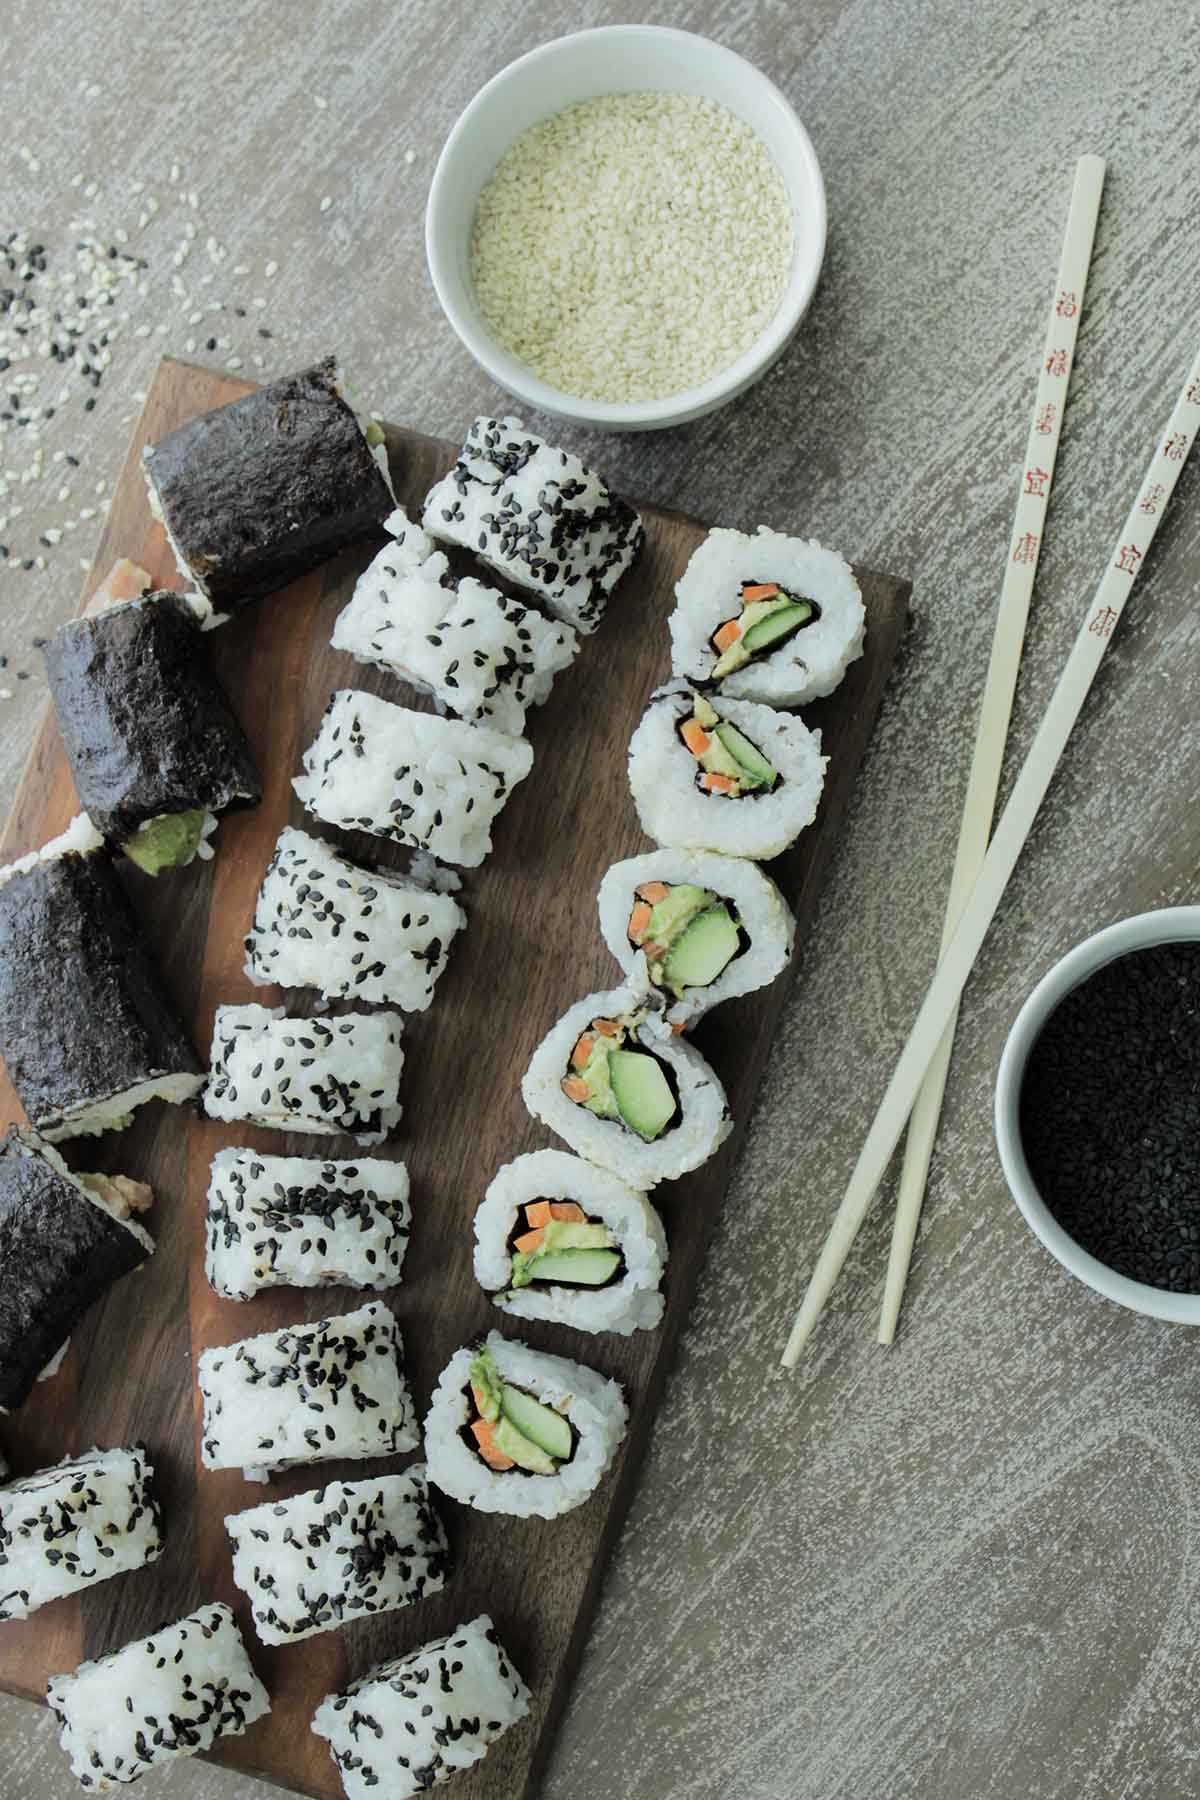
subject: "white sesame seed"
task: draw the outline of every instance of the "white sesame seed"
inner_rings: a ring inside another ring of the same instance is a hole
[[[331,196],[325,195],[320,202],[319,209],[321,213],[325,213],[329,211],[333,204],[333,200]]]
[[[410,148],[405,152],[404,159],[406,165],[412,165],[415,161],[415,151]]]
[[[317,109],[322,111],[327,109],[328,105],[327,99],[318,95],[313,95],[313,104]]]
[[[277,274],[279,265],[276,260],[269,260],[265,267],[264,274],[266,279],[270,280]]]

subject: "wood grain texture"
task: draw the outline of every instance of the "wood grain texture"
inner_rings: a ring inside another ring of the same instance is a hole
[[[0,1685],[39,1697],[46,1677],[218,1597],[234,1605],[273,1699],[271,1716],[218,1748],[218,1760],[327,1800],[341,1792],[326,1746],[307,1730],[317,1700],[372,1665],[487,1609],[535,1694],[534,1716],[455,1785],[463,1800],[493,1800],[534,1791],[586,1635],[608,1551],[620,1524],[731,1171],[736,1135],[702,1171],[658,1191],[671,1245],[664,1326],[622,1341],[535,1323],[509,1334],[596,1365],[625,1384],[633,1421],[615,1470],[593,1502],[556,1522],[492,1518],[446,1503],[456,1571],[443,1593],[410,1609],[276,1650],[256,1646],[245,1598],[233,1587],[223,1516],[264,1497],[237,1472],[200,1469],[194,1360],[201,1348],[357,1304],[345,1290],[271,1290],[242,1305],[217,1298],[204,1277],[203,1221],[211,1155],[230,1143],[311,1156],[313,1141],[208,1120],[158,1107],[109,1142],[70,1146],[74,1166],[125,1170],[155,1185],[158,1250],[147,1271],[112,1290],[81,1328],[62,1372],[17,1415],[9,1437],[18,1473],[91,1443],[144,1438],[163,1477],[168,1549],[158,1565],[0,1629]],[[675,582],[705,528],[687,518],[643,507],[648,545],[605,620],[531,722],[536,766],[503,811],[492,857],[463,884],[469,921],[429,1012],[406,1026],[405,1123],[387,1149],[406,1158],[414,1186],[414,1231],[403,1284],[393,1297],[406,1342],[408,1370],[422,1415],[439,1371],[460,1344],[500,1320],[471,1275],[472,1212],[499,1163],[552,1140],[523,1110],[518,1082],[536,1042],[573,1000],[619,980],[596,929],[595,894],[608,863],[646,848],[625,783],[626,745],[651,690],[670,670],[666,622]],[[239,616],[210,640],[219,673],[248,732],[265,780],[262,806],[222,821],[215,861],[151,880],[130,869],[127,880],[197,1044],[207,1050],[216,1004],[264,997],[244,977],[242,939],[281,825],[306,821],[289,785],[334,686],[362,687],[410,703],[411,691],[329,648],[330,628],[369,552],[355,550]],[[868,613],[867,650],[836,695],[805,713],[823,732],[831,768],[818,822],[771,869],[797,907],[800,946],[808,939],[823,875],[905,623],[907,584],[859,570]],[[248,384],[170,360],[158,371],[122,474],[92,577],[125,553],[169,584],[170,554],[147,510],[139,448],[192,415],[244,392]],[[750,1114],[788,978],[715,1011],[694,1034],[725,1082],[739,1127]],[[76,806],[51,716],[45,719],[0,849],[4,861],[60,830]],[[455,447],[393,428],[388,443],[400,499],[414,510]],[[272,1495],[396,1466],[393,1462],[291,1471],[271,1481]],[[404,854],[360,833],[334,834],[351,854],[402,867]],[[475,1053],[482,1034],[504,1048],[492,1067]],[[276,992],[265,999],[303,1014],[305,998]],[[2,1093],[0,1121],[19,1114],[9,1089]],[[356,1155],[350,1140],[334,1140],[322,1154]]]

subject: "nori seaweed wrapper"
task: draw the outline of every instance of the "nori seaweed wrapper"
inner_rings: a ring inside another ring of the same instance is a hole
[[[183,558],[199,590],[224,612],[287,585],[350,543],[377,534],[396,503],[351,408],[337,391],[335,358],[327,360],[190,421],[144,452],[144,467],[178,557]]]
[[[32,1123],[48,1136],[55,1135],[65,1113],[82,1106],[99,1106],[143,1082],[168,1074],[201,1077],[204,1069],[160,981],[127,896],[106,854],[64,854],[11,877],[0,889],[0,1050],[16,1093]]]
[[[99,831],[119,844],[151,819],[201,809],[217,813],[232,805],[258,803],[262,784],[248,744],[211,667],[199,622],[185,599],[164,591],[67,622],[44,649],[49,687],[80,801]]]
[[[89,1307],[119,1278],[144,1263],[151,1251],[141,1238],[87,1197],[42,1155],[36,1136],[12,1128],[0,1146],[0,1312],[0,1407],[10,1410],[20,1405]]]

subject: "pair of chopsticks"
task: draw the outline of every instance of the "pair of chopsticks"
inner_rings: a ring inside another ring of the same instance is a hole
[[[783,1367],[794,1368],[822,1310],[908,1122],[909,1132],[879,1331],[880,1342],[892,1341],[914,1240],[963,990],[1200,426],[1200,354],[1191,367],[994,834],[987,843],[997,789],[1104,177],[1104,162],[1090,155],[1079,160],[1046,342],[956,857],[937,972],[902,1051],[798,1310],[782,1359]]]

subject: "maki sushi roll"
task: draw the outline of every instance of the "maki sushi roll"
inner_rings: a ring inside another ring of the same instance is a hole
[[[445,968],[454,936],[468,922],[464,911],[449,893],[439,891],[410,870],[407,877],[364,869],[313,836],[290,826],[283,829],[259,891],[251,930],[246,939],[246,974],[255,984],[314,988],[327,999],[347,999],[398,1006],[405,1011],[425,1011],[432,1001],[437,980]]]
[[[699,1052],[664,1023],[656,996],[647,993],[643,960],[630,986],[589,996],[570,1008],[536,1048],[521,1085],[526,1107],[586,1160],[611,1170],[639,1190],[678,1177],[707,1161],[733,1128],[721,1081]]]
[[[334,357],[195,418],[142,452],[152,511],[162,522],[180,574],[214,607],[226,613],[289,584],[351,543],[376,534],[395,505],[382,430],[350,396]]]
[[[204,647],[200,622],[189,604],[177,594],[158,592],[88,613],[63,625],[43,651],[49,688],[80,802],[98,829],[149,874],[209,853],[206,838],[226,808],[256,804],[261,798],[261,783],[248,743],[214,675]]]
[[[710,850],[733,856],[768,860],[784,851],[817,815],[827,759],[820,754],[820,733],[809,730],[800,719],[758,704],[708,697],[681,683],[672,683],[654,695],[629,744],[629,781],[642,828],[661,845],[682,849]]]
[[[316,738],[304,754],[304,774],[293,781],[293,788],[310,813],[336,827],[361,830],[425,851],[445,861],[470,868],[482,863],[492,848],[490,828],[513,789],[532,768],[533,753],[528,741],[485,727],[408,710],[361,691],[345,690],[334,693]]]
[[[556,674],[570,664],[578,650],[578,636],[569,625],[550,621],[528,606],[472,577],[451,578],[445,553],[435,553],[424,533],[420,533],[432,553],[414,562],[412,546],[415,530],[399,508],[387,525],[404,520],[405,542],[383,549],[359,579],[353,597],[336,621],[331,644],[360,660],[394,673],[460,718],[517,736],[524,732],[526,708],[546,701]]]
[[[226,1148],[214,1156],[207,1198],[205,1272],[214,1291],[226,1298],[245,1301],[264,1288],[282,1285],[305,1287],[339,1285],[381,1291],[399,1284],[410,1231],[409,1179],[403,1163],[364,1158],[353,1161],[322,1161],[262,1154],[249,1148]]]
[[[482,1512],[553,1518],[576,1508],[592,1494],[612,1462],[626,1431],[628,1412],[620,1386],[594,1370],[564,1358],[542,1353],[492,1331],[481,1349],[458,1350],[440,1377],[425,1424],[425,1446],[430,1480],[449,1496]]]
[[[0,1487],[0,1621],[25,1618],[44,1604],[157,1560],[163,1545],[162,1523],[153,1492],[153,1470],[143,1444],[106,1450],[96,1448]]]
[[[724,696],[779,707],[799,706],[834,691],[850,663],[863,654],[865,611],[859,586],[846,560],[812,540],[806,541],[760,527],[754,535],[723,529],[711,530],[690,560],[676,588],[676,605],[669,619],[673,673],[700,687],[710,685]]]
[[[61,1725],[61,1745],[82,1788],[100,1791],[134,1782],[151,1769],[175,1759],[205,1753],[220,1736],[241,1735],[248,1726],[271,1710],[268,1696],[251,1665],[233,1614],[225,1604],[213,1603],[100,1659],[82,1663],[73,1673],[52,1677],[47,1688],[47,1702]]]
[[[203,1401],[202,1464],[209,1469],[240,1468],[248,1480],[265,1480],[271,1472],[321,1461],[385,1456],[414,1449],[418,1442],[410,1396],[402,1369],[402,1342],[393,1315],[383,1303],[374,1300],[354,1312],[262,1333],[224,1347],[206,1349],[198,1357],[198,1383]]]
[[[25,1400],[40,1377],[54,1373],[78,1322],[118,1279],[141,1266],[154,1251],[153,1238],[129,1213],[152,1204],[150,1189],[123,1177],[72,1174],[58,1153],[34,1133],[12,1128],[0,1146],[0,1308],[0,1410],[13,1410]]]
[[[450,1565],[444,1528],[432,1502],[423,1467],[415,1466],[401,1474],[351,1482],[338,1481],[284,1500],[267,1502],[224,1518],[233,1550],[233,1579],[249,1599],[257,1635],[265,1644],[284,1644],[312,1636],[357,1619],[402,1608],[442,1589]]]
[[[622,1335],[658,1326],[665,1306],[660,1284],[668,1253],[661,1219],[646,1197],[610,1172],[562,1151],[546,1149],[518,1157],[497,1171],[475,1215],[474,1270],[481,1287],[492,1292],[494,1303],[513,1317],[549,1320],[593,1332],[609,1331]]]
[[[313,1717],[311,1731],[327,1740],[348,1800],[409,1800],[483,1760],[491,1744],[529,1712],[530,1692],[501,1645],[488,1615],[483,1614],[445,1636],[369,1671],[342,1692],[326,1696]]]
[[[210,1077],[203,1096],[203,1109],[210,1118],[248,1122],[275,1129],[311,1134],[348,1134],[364,1145],[383,1141],[400,1121],[399,1084],[404,1061],[401,1015],[393,1012],[354,1013],[328,1018],[290,1018],[283,1008],[271,1009],[252,1004],[219,1006],[215,1016]]]
[[[598,895],[600,927],[607,946],[628,976],[643,955],[650,982],[664,996],[668,1024],[685,1029],[716,1004],[769,984],[790,964],[796,922],[779,888],[751,861],[715,853],[662,849],[617,863],[606,871]]]
[[[138,1107],[153,1099],[182,1102],[194,1097],[204,1082],[203,1068],[160,981],[128,899],[94,828],[79,818],[63,836],[0,871],[0,1047],[12,1084],[33,1126],[50,1141],[122,1128]]]
[[[577,458],[527,431],[520,419],[479,417],[473,422],[456,465],[432,488],[425,501],[422,522],[427,534],[473,551],[481,561],[540,598],[552,614],[586,635],[598,627],[611,593],[642,547],[645,534],[637,513],[623,501],[611,495],[598,475]]]

